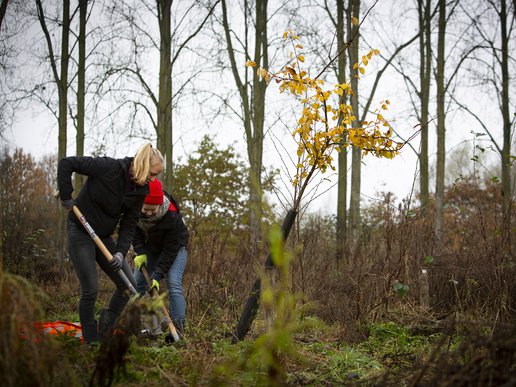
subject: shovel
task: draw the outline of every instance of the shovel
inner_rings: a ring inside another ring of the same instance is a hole
[[[76,205],[74,205],[72,210],[97,246],[109,262],[113,259],[112,255],[97,235],[89,223]],[[170,316],[165,306],[163,306],[162,311],[167,321],[168,327],[171,333],[164,338],[167,343],[175,342],[180,340],[179,336]],[[132,296],[139,295],[137,291],[121,268],[117,273],[129,290]],[[150,278],[146,269],[143,265],[142,267],[142,271],[148,284],[150,284]],[[53,195],[57,198],[59,195],[58,191]],[[153,290],[157,293],[156,289]]]
[[[165,341],[168,343],[176,342],[180,340],[178,333],[173,323],[167,308],[163,304],[162,308],[162,312],[167,322],[168,327],[170,334],[165,337]],[[148,284],[151,285],[151,280],[145,265],[140,266],[140,270],[143,274]],[[158,296],[159,294],[156,288],[153,288],[153,296]]]
[[[109,262],[113,259],[112,255],[97,235],[85,217],[75,204],[72,209],[73,212],[97,246]],[[127,277],[123,270],[119,269],[117,273],[133,296],[138,294],[138,293],[130,281]],[[55,191],[54,196],[56,199],[59,198],[59,191]]]
[[[73,211],[90,236],[99,248],[109,262],[113,259],[112,255],[97,235],[77,206],[73,205]],[[165,306],[163,306],[162,311],[167,322],[170,334],[165,337],[165,341],[168,343],[176,342],[180,340],[180,338],[169,314]],[[137,291],[132,284],[123,271],[120,268],[117,273],[123,281],[133,296],[134,295],[139,295]],[[145,266],[141,266],[141,270],[145,277],[146,281],[150,284],[150,278]],[[153,288],[155,296],[157,294],[157,290]]]
[[[113,258],[112,255],[101,240],[97,235],[93,229],[79,209],[75,204],[73,207],[73,211],[76,216],[84,227],[92,239],[103,254],[110,263]],[[123,270],[119,269],[117,273],[124,283],[132,295],[137,295],[138,293],[135,288],[127,277]]]

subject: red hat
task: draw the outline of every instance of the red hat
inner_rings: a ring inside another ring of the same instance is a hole
[[[162,184],[158,179],[154,179],[150,181],[149,180],[148,186],[149,184],[149,194],[145,197],[144,202],[145,204],[158,205],[164,204],[163,203],[163,198],[164,194],[162,186]]]

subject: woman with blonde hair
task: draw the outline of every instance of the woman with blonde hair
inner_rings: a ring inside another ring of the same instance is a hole
[[[57,177],[60,197],[63,208],[70,212],[67,221],[68,252],[80,283],[81,291],[79,306],[79,314],[84,340],[88,343],[97,342],[113,325],[128,301],[124,283],[116,273],[121,269],[135,286],[135,281],[130,268],[125,258],[130,246],[145,197],[149,193],[148,182],[163,171],[164,163],[161,153],[150,144],[145,144],[138,151],[135,156],[118,159],[107,157],[65,157],[59,161]],[[116,285],[107,309],[102,310],[98,327],[95,317],[95,305],[98,293],[98,278],[96,262]],[[93,229],[114,257],[111,262],[107,260],[79,221],[71,211],[74,205],[78,206]],[[72,197],[73,188],[71,175],[75,172],[88,177],[74,201]],[[112,237],[118,225],[118,237],[116,242]]]

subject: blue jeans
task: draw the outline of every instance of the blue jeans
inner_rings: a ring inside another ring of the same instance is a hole
[[[166,275],[166,280],[170,305],[170,314],[175,326],[179,328],[184,328],[186,320],[186,302],[183,290],[182,283],[183,275],[187,261],[187,250],[183,245],[179,250],[173,263]],[[147,283],[142,272],[136,269],[134,275],[136,282],[136,288],[139,293],[143,295],[147,288]],[[158,257],[147,256],[147,269],[150,275],[153,271],[158,261]]]
[[[107,260],[95,243],[83,228],[68,219],[67,224],[68,246],[68,252],[74,266],[76,274],[80,282],[81,292],[79,304],[79,316],[82,327],[84,339],[88,342],[96,341],[97,337],[97,325],[95,317],[95,305],[98,294],[98,276],[96,262],[115,284],[116,288],[112,295],[109,304],[109,310],[114,316],[119,316],[129,300],[128,292],[125,284],[118,274],[112,271]],[[100,238],[109,251],[113,254],[116,247],[114,240],[110,237]],[[130,281],[135,285],[135,281],[130,268],[125,258],[122,264],[122,269]]]

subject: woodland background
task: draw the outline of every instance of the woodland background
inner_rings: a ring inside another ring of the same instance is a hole
[[[301,384],[384,383],[496,385],[515,382],[516,343],[515,326],[514,190],[515,64],[514,55],[515,3],[506,0],[328,1],[42,1],[2,0],[0,8],[0,139],[1,318],[0,369],[7,385],[84,383],[91,379],[105,385],[98,366],[103,352],[93,353],[68,340],[28,343],[18,339],[19,325],[32,320],[77,320],[78,284],[66,255],[63,212],[53,197],[57,160],[67,155],[123,156],[132,154],[142,142],[150,141],[166,155],[164,186],[178,198],[191,233],[188,268],[183,282],[187,296],[190,340],[181,348],[133,343],[128,351],[125,370],[115,363],[110,372],[119,383],[220,384]],[[349,82],[355,93],[344,99],[360,124],[377,116],[381,101],[391,100],[385,114],[396,140],[405,143],[401,152],[406,168],[393,169],[392,176],[413,187],[405,197],[379,191],[373,201],[361,193],[370,176],[364,165],[385,165],[397,159],[372,161],[366,150],[340,144],[340,152],[333,152],[335,170],[318,171],[304,193],[294,181],[299,169],[296,152],[299,141],[293,134],[301,112],[300,98],[279,92],[277,84],[244,65],[248,60],[276,74],[291,60],[292,45],[282,36],[289,29],[299,36],[304,66],[312,76],[319,74],[329,84]],[[13,141],[13,129],[27,113],[52,118],[57,147],[34,157]],[[282,256],[279,285],[271,286],[262,271],[269,248],[269,230],[293,208],[298,213]],[[261,300],[262,307],[244,343],[229,344],[256,275],[262,275],[264,289],[276,289],[271,301]],[[313,208],[329,189],[335,190],[335,213],[319,215]],[[49,346],[66,356],[60,368],[42,355]],[[111,291],[104,274],[100,308]],[[363,54],[378,48],[380,54],[364,64]],[[83,181],[76,175],[74,183],[77,192]],[[272,323],[265,316],[274,308]]]

